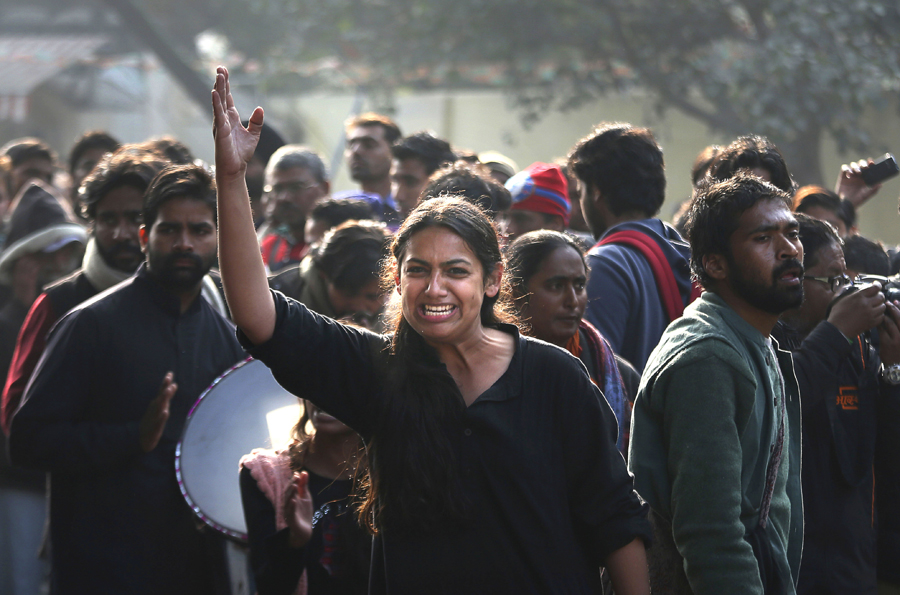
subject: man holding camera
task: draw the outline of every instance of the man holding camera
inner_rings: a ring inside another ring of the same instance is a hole
[[[797,213],[804,250],[804,300],[801,307],[785,313],[773,333],[781,346],[792,351],[802,402],[802,479],[806,531],[797,594],[857,593],[874,595],[877,591],[875,489],[879,480],[879,460],[885,448],[882,442],[889,435],[884,429],[900,406],[900,308],[886,300],[878,283],[853,285],[847,276],[840,239],[831,224]],[[877,350],[870,341],[867,331],[877,327],[880,341]]]

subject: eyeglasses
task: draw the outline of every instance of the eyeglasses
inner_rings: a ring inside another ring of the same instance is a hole
[[[818,281],[824,283],[829,286],[829,287],[832,292],[836,292],[848,285],[853,285],[855,281],[845,274],[838,275],[829,277],[820,277],[803,275],[803,279]]]
[[[293,195],[298,195],[318,185],[319,184],[308,184],[301,182],[291,182],[282,184],[268,185],[264,186],[263,191],[267,194],[276,194],[285,193]]]

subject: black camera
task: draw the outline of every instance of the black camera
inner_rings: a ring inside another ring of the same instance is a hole
[[[874,186],[894,176],[900,174],[900,167],[892,154],[887,153],[861,172],[861,176],[865,184],[870,187]]]
[[[860,275],[854,282],[856,286],[869,284],[877,281],[882,286],[882,293],[887,301],[891,302],[900,300],[900,277],[896,276],[892,277],[887,277],[875,275]]]

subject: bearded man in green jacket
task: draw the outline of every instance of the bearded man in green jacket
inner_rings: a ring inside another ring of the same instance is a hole
[[[691,269],[705,291],[664,334],[648,362],[633,412],[629,466],[635,477],[635,487],[651,506],[657,544],[649,551],[654,592],[709,594],[793,594],[799,567],[803,530],[800,479],[800,400],[790,355],[768,337],[781,313],[802,303],[802,246],[788,195],[758,178],[742,173],[729,180],[711,185],[697,197],[689,213],[687,235],[692,247]]]

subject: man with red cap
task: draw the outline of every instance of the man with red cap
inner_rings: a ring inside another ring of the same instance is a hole
[[[512,198],[512,208],[505,213],[501,222],[501,230],[507,235],[510,242],[524,233],[544,229],[563,232],[568,225],[571,207],[568,196],[568,186],[566,178],[559,165],[537,162],[507,180],[505,187],[510,191]]]

